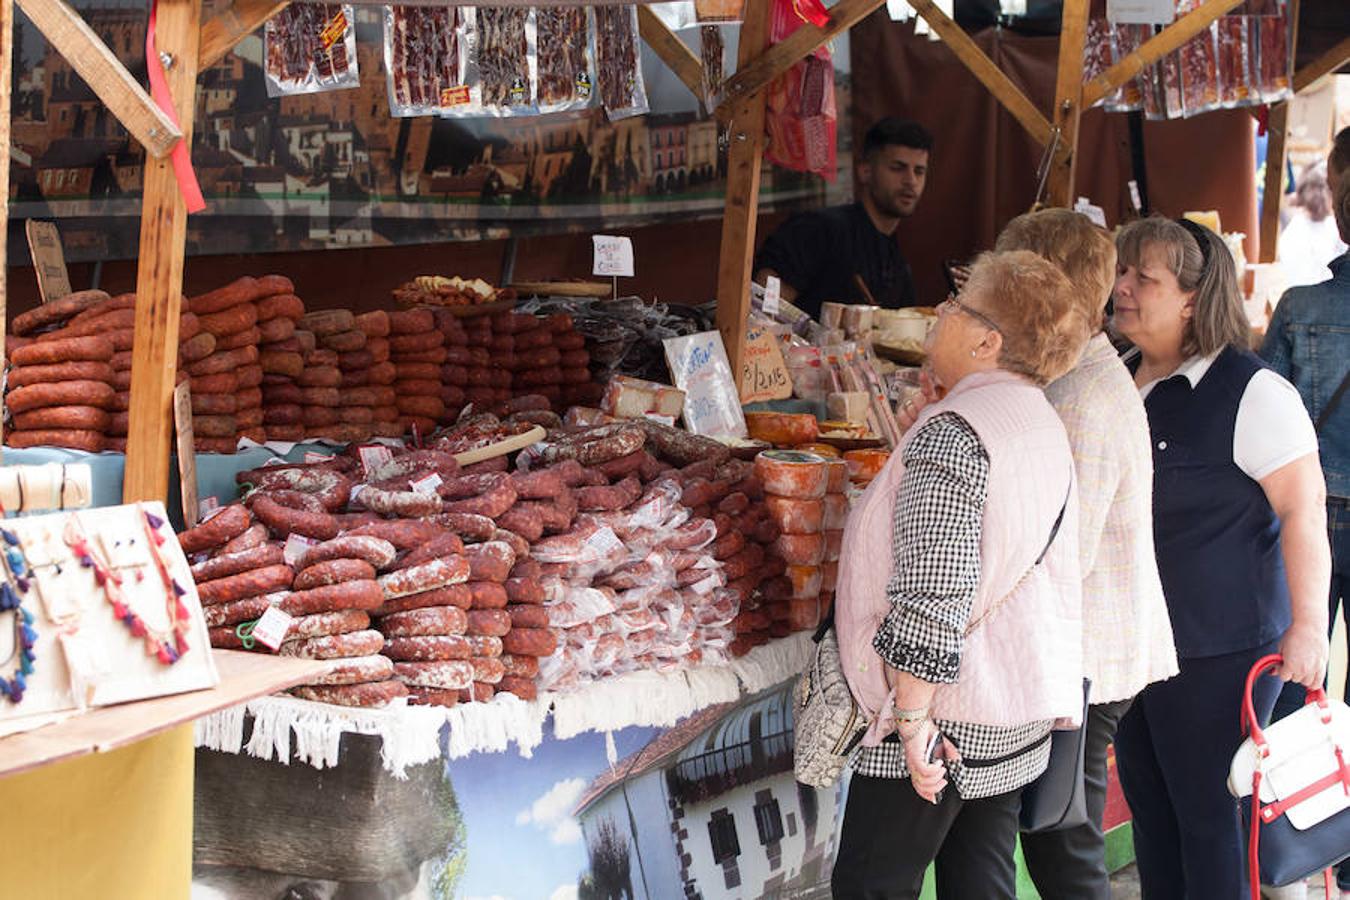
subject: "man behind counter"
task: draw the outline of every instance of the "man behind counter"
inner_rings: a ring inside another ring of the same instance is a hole
[[[814,318],[819,318],[822,302],[875,303],[887,309],[918,305],[910,266],[901,254],[894,235],[900,220],[913,213],[924,190],[932,137],[920,124],[895,118],[877,121],[866,134],[857,171],[862,190],[859,202],[794,215],[765,240],[757,255],[755,280],[762,285],[770,274],[782,279],[782,297]],[[869,300],[855,283],[860,275],[875,301]]]

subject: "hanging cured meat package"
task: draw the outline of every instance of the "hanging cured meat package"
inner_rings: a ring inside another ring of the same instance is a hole
[[[595,95],[595,69],[591,38],[591,16],[586,6],[540,7],[535,10],[538,108],[541,114],[587,108]]]
[[[720,26],[716,25],[705,25],[700,27],[700,51],[704,76],[704,95],[703,100],[706,108],[711,109],[715,107],[722,91],[722,86],[725,79],[725,44]]]
[[[1151,88],[1151,77],[1147,68],[1142,74],[1127,82],[1116,92],[1105,99],[1104,104],[1107,112],[1127,112],[1145,109],[1145,92]],[[1113,63],[1118,63],[1141,46],[1152,34],[1152,28],[1146,25],[1118,24],[1111,28],[1111,47]]]
[[[1182,46],[1178,52],[1181,74],[1184,115],[1188,117],[1221,108],[1221,100],[1219,92],[1219,78],[1217,26],[1211,25]]]
[[[1084,83],[1091,81],[1110,68],[1113,62],[1112,25],[1107,19],[1102,17],[1088,19],[1084,48],[1083,79]],[[1109,103],[1118,91],[1102,100],[1098,104]]]
[[[298,3],[289,6],[265,24],[266,87],[269,97],[275,97],[359,87],[359,80],[353,8],[344,4]]]
[[[837,174],[836,142],[837,122],[833,63],[829,50],[823,45],[769,84],[766,102],[766,129],[768,137],[765,154],[775,164],[796,171],[812,172],[833,181]],[[792,0],[774,0],[770,27],[772,44],[782,41],[805,23]]]
[[[1291,60],[1288,25],[1285,14],[1254,16],[1249,21],[1249,47],[1255,50],[1256,60],[1252,68],[1252,74],[1254,91],[1261,102],[1269,104],[1285,100],[1292,96]]]
[[[477,37],[477,65],[481,89],[481,114],[509,116],[537,113],[534,49],[535,37],[535,18],[533,10],[523,7],[478,7],[476,11]]]
[[[595,10],[595,55],[601,100],[610,121],[648,113],[649,107],[642,72],[636,6],[597,6]]]
[[[478,82],[474,49],[476,37],[474,8],[468,7],[438,7],[386,6],[385,12],[384,49],[390,110],[393,116],[402,117],[427,115],[458,116],[478,114],[481,104],[481,91]]]
[[[1226,107],[1236,107],[1251,103],[1252,97],[1248,64],[1248,16],[1222,16],[1217,23],[1220,102]]]

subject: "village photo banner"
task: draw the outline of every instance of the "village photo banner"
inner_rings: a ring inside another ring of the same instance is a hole
[[[601,108],[545,115],[487,118],[396,117],[391,115],[384,63],[382,10],[356,9],[358,87],[270,98],[262,65],[261,31],[199,76],[191,154],[208,208],[188,219],[188,254],[232,254],[475,240],[636,226],[663,220],[721,217],[726,185],[726,131],[645,45],[641,64],[651,112],[610,121]],[[57,221],[67,259],[74,262],[133,258],[137,255],[144,152],[20,11],[16,18],[10,195],[12,228],[31,218]],[[100,0],[75,4],[90,25],[135,76],[144,80],[145,4]],[[835,181],[766,165],[761,198],[766,211],[835,202],[851,189],[849,148],[840,147]],[[850,83],[846,72],[834,72],[840,136],[847,142]],[[722,26],[724,61],[734,60],[737,27]],[[22,239],[10,241],[11,264],[28,263]],[[700,29],[696,26],[678,32],[699,53]],[[836,41],[835,68],[847,68],[848,48]]]

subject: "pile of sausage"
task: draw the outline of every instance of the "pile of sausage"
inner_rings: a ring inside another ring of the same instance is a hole
[[[88,289],[58,299],[15,317],[6,346],[11,367],[7,383],[6,407],[13,416],[12,429],[5,434],[6,444],[16,447],[54,446],[87,451],[124,450],[128,430],[135,295],[129,294],[112,297],[101,291]],[[212,337],[201,335],[201,323],[191,312],[184,312],[180,320],[180,361],[191,360]]]

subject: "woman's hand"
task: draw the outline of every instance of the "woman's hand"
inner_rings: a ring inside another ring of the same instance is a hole
[[[903,739],[907,766],[914,789],[920,796],[934,804],[938,803],[938,794],[948,785],[946,768],[941,759],[931,762],[927,760],[926,752],[930,742],[938,730],[933,720],[925,719],[914,733]],[[942,759],[959,760],[959,754],[951,743],[942,737]]]
[[[923,409],[940,398],[939,392],[926,368],[920,371],[920,387],[916,390],[911,391],[909,395],[897,408],[897,420],[902,433],[908,430],[916,421]]]
[[[1277,674],[1286,681],[1297,683],[1310,690],[1322,688],[1328,664],[1329,642],[1325,630],[1300,623],[1296,623],[1288,629],[1280,643],[1280,652],[1284,660]]]

